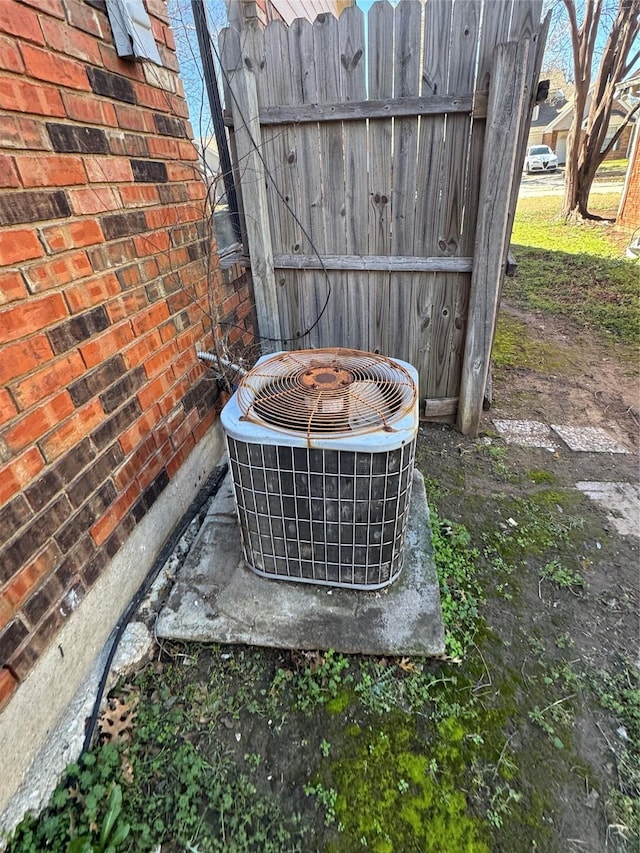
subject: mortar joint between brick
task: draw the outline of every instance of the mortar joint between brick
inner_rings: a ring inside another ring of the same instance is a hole
[[[42,229],[38,226],[36,229],[36,236],[44,251],[45,255],[49,256],[53,253],[49,249],[46,242]],[[19,269],[21,275],[27,287],[29,287],[25,266],[21,266]]]

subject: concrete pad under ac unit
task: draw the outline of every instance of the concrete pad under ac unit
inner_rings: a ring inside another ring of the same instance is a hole
[[[398,656],[409,655],[441,657],[444,653],[444,631],[423,476],[414,470],[414,476],[403,569],[398,579],[382,591],[362,591],[261,578],[244,565],[229,477],[225,481],[212,505],[189,555],[179,573],[173,590],[157,621],[156,632],[160,638],[302,649],[333,649],[340,652]]]

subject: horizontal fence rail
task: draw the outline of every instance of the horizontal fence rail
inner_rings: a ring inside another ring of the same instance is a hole
[[[298,124],[312,122],[343,121],[353,121],[367,119],[386,119],[393,117],[427,115],[445,115],[451,113],[472,113],[475,118],[486,118],[487,97],[485,93],[476,93],[475,95],[445,96],[425,98],[405,98],[390,102],[386,100],[328,104],[313,104],[294,107],[273,107],[260,110],[259,121],[262,126],[284,124]],[[225,118],[226,125],[233,126],[232,114],[226,113]]]

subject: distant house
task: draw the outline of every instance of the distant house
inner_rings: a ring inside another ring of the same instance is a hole
[[[543,137],[546,129],[558,116],[560,112],[566,104],[566,99],[558,99],[554,102],[545,101],[535,106],[530,127],[528,139],[528,146],[539,145],[543,143]]]
[[[568,102],[543,129],[542,136],[539,141],[550,146],[556,153],[560,164],[566,163],[567,138],[573,120],[574,108],[573,102]],[[634,122],[630,122],[625,128],[614,146],[605,159],[621,159],[629,156]],[[627,104],[620,100],[614,100],[610,123],[604,145],[606,147],[623,122],[628,110]],[[591,93],[587,100],[586,111],[590,105]]]
[[[289,25],[294,19],[303,17],[313,21],[320,13],[329,12],[338,17],[343,9],[354,4],[354,0],[306,0],[302,2],[298,0],[227,0],[230,21],[234,13],[239,14],[247,21],[257,20],[264,25],[273,20],[282,20]]]
[[[636,242],[639,235],[637,233],[640,228],[640,121],[636,121],[632,138],[629,156],[629,163],[625,183],[622,194],[618,213],[617,222],[625,227],[636,229]],[[624,81],[620,88],[622,95],[626,98],[637,101],[640,97],[640,73],[636,73],[634,76]]]

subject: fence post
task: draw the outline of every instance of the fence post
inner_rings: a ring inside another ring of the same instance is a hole
[[[242,196],[258,323],[263,353],[272,352],[283,347],[281,342],[282,336],[277,297],[268,209],[264,163],[260,153],[262,144],[259,120],[259,109],[255,77],[239,57],[236,67],[226,69],[229,81],[231,106],[236,144],[238,170],[241,176]]]
[[[530,41],[526,40],[498,45],[491,75],[485,143],[480,191],[480,205],[477,226],[466,338],[462,368],[457,424],[463,435],[474,435],[478,432],[484,394],[489,368],[501,284],[505,268],[511,221],[510,207],[514,184],[520,181],[518,157],[520,136],[526,117],[526,101],[528,77]]]

